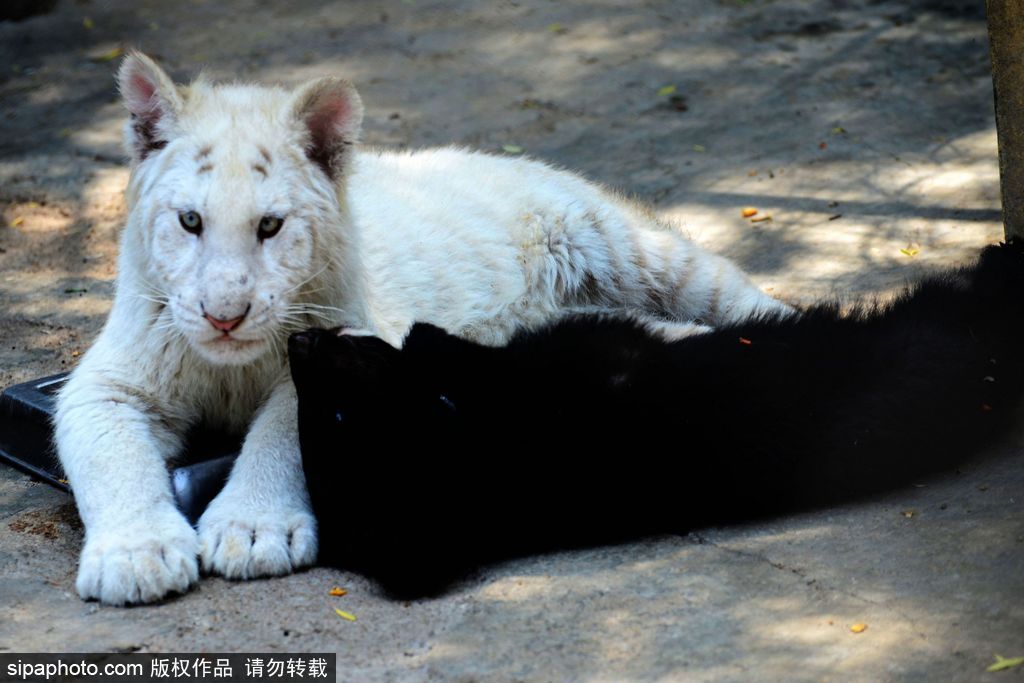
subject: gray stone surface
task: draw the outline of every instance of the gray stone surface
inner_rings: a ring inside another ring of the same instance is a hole
[[[834,294],[884,295],[906,280],[963,261],[1001,236],[996,148],[982,2],[963,0],[681,0],[677,2],[434,2],[423,0],[270,3],[256,1],[61,2],[52,14],[0,26],[0,338],[0,386],[71,367],[109,309],[126,171],[118,144],[122,113],[113,90],[111,50],[134,44],[157,56],[177,78],[187,79],[205,64],[213,76],[294,83],[327,72],[355,81],[367,103],[366,141],[392,148],[458,143],[497,152],[509,143],[637,195],[707,246],[736,258],[776,295],[802,302]],[[493,567],[439,600],[391,602],[358,576],[318,568],[285,578],[237,583],[207,577],[189,594],[160,605],[119,610],[82,602],[72,592],[80,529],[68,497],[0,467],[0,650],[336,651],[343,680],[1019,680],[1023,671],[985,673],[995,655],[1024,656],[1024,429],[958,474],[840,508],[627,545],[524,559]],[[772,222],[753,224],[739,216],[748,204],[772,215]],[[337,618],[335,605],[358,615],[354,623]],[[342,599],[326,595],[334,584],[350,590]],[[678,99],[657,93],[671,84]]]

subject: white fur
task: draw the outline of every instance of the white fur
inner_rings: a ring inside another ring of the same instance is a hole
[[[686,321],[677,337],[759,312],[789,310],[754,287],[734,265],[695,246],[644,210],[573,175],[533,161],[447,149],[401,154],[350,150],[363,111],[352,86],[328,78],[292,91],[257,86],[175,85],[146,57],[132,53],[122,67],[120,87],[133,118],[125,136],[135,164],[128,189],[129,216],[122,239],[116,295],[107,324],[60,394],[56,422],[57,447],[87,531],[76,585],[81,596],[115,604],[154,601],[197,581],[197,554],[207,570],[235,578],[280,574],[315,561],[317,540],[300,467],[294,397],[283,346],[290,332],[313,324],[366,329],[398,345],[414,321],[428,321],[472,339],[498,345],[519,327],[537,326],[571,309],[637,309],[659,318]],[[242,452],[226,485],[193,530],[174,507],[166,468],[188,427],[201,420],[246,434]],[[255,227],[265,214],[285,217],[280,234],[260,242]],[[204,221],[202,235],[189,234],[178,222],[182,211],[198,211]],[[203,317],[229,320],[249,311],[228,338]],[[330,163],[310,162],[327,149]]]

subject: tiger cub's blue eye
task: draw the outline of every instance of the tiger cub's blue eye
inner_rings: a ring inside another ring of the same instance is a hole
[[[274,216],[263,216],[259,223],[257,233],[260,241],[274,237],[280,230],[283,224],[284,219]]]
[[[202,231],[202,220],[199,214],[194,211],[179,212],[179,221],[182,227],[188,232],[195,235],[199,235]]]

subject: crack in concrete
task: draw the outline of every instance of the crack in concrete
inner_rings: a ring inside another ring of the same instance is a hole
[[[690,534],[702,545],[709,545],[717,550],[725,552],[735,556],[766,563],[777,570],[790,573],[804,580],[804,586],[813,587],[816,592],[823,593],[832,592],[864,603],[869,605],[886,609],[901,618],[915,631],[915,635],[922,639],[926,639],[926,635],[917,631],[917,620],[902,610],[895,607],[890,602],[882,602],[865,597],[856,593],[836,586],[808,575],[807,571],[801,568],[788,566],[784,563],[773,560],[764,554],[730,547],[722,545],[699,533]]]

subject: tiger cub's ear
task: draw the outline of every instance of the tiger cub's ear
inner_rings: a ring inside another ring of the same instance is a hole
[[[181,95],[170,77],[150,58],[138,51],[130,51],[124,59],[118,72],[118,82],[122,100],[132,117],[125,128],[125,144],[134,164],[140,163],[152,153],[164,147],[170,139],[174,121],[180,113],[184,105]]]
[[[305,148],[308,158],[316,164],[331,178],[336,180],[345,172],[352,153],[352,148],[359,136],[363,115],[363,105],[356,89],[348,82],[338,78],[326,77],[311,81],[298,88],[293,97],[292,114],[304,128],[307,135]]]

